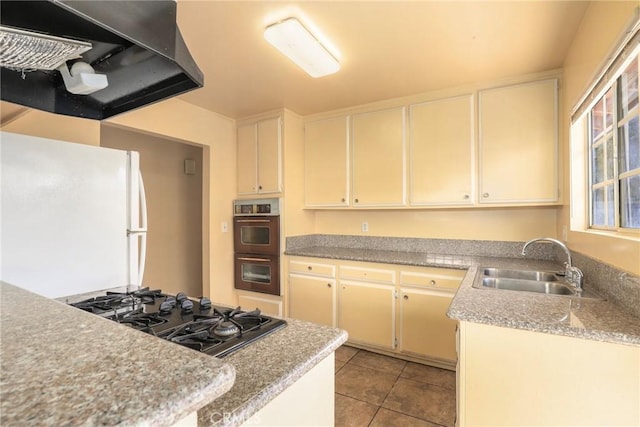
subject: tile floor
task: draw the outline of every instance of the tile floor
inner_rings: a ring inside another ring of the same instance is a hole
[[[410,427],[453,426],[455,421],[456,381],[454,372],[402,360],[343,345],[336,351],[335,406],[335,426],[364,427]]]

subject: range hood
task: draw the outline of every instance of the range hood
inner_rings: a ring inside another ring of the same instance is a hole
[[[0,96],[2,100],[54,113],[100,120],[130,110],[203,86],[203,76],[187,49],[176,23],[176,1],[137,0],[73,1],[60,0],[40,1],[15,1],[1,0],[0,5],[0,23],[7,29],[32,33],[55,39],[71,40],[87,46],[79,59],[68,61],[64,71],[77,60],[91,65],[97,75],[104,75],[108,81],[108,86],[86,95],[72,93],[67,90],[61,71],[57,69],[25,69],[14,66],[1,66]],[[3,42],[0,48],[7,51],[7,44]]]

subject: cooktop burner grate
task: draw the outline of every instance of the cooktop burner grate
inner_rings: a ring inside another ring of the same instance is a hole
[[[70,305],[91,312],[133,328],[186,347],[218,357],[223,357],[285,326],[286,321],[263,315],[258,309],[251,311],[242,311],[240,307],[233,309],[213,305],[208,297],[202,297],[198,300],[190,299],[183,293],[179,293],[175,296],[164,294],[159,290],[144,288],[133,292],[121,293],[109,292],[101,296],[84,300]]]

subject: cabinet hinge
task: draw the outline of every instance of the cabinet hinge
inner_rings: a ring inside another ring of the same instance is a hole
[[[398,342],[397,338],[394,338],[394,348],[397,348],[398,346]]]
[[[396,290],[394,290],[394,299],[398,299],[398,291]]]

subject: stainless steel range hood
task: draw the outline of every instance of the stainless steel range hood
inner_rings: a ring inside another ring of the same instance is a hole
[[[91,48],[82,54],[82,61],[91,65],[97,74],[107,75],[108,86],[88,95],[73,94],[66,90],[61,73],[57,70],[24,70],[6,66],[1,67],[0,95],[2,100],[55,113],[94,119],[102,119],[164,99],[203,86],[203,76],[187,49],[176,23],[176,4],[175,0],[161,1],[152,0],[84,1],[52,0],[48,1],[15,1],[1,0],[0,5],[0,21],[2,26],[44,35],[91,43]],[[0,45],[0,49],[6,49],[6,45]]]

